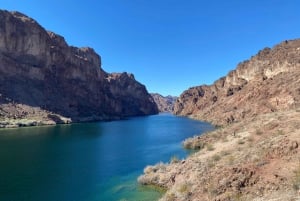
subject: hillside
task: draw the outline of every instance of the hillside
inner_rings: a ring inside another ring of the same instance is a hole
[[[182,201],[186,200],[199,201],[267,201],[271,200],[282,201],[293,201],[300,200],[300,163],[299,152],[300,134],[299,130],[300,114],[299,98],[300,94],[300,40],[291,40],[283,42],[271,49],[266,48],[250,59],[241,63],[225,77],[219,79],[213,85],[193,87],[182,93],[175,103],[175,114],[182,115],[211,122],[220,126],[214,131],[185,140],[182,145],[188,149],[192,149],[196,152],[183,161],[173,157],[168,164],[159,163],[155,165],[146,167],[143,174],[137,179],[141,185],[152,185],[160,187],[166,190],[166,194],[159,200],[164,201]]]
[[[285,110],[298,107],[300,99],[300,40],[289,40],[281,43],[272,48],[266,48],[258,52],[258,54],[239,64],[236,69],[232,71],[226,76],[219,79],[212,85],[206,85],[193,87],[183,92],[177,100],[174,107],[174,113],[178,115],[190,116],[190,117],[211,122],[218,125],[225,125],[233,122],[237,122],[249,117],[253,117],[259,114]]]
[[[157,93],[151,93],[151,95],[153,98],[158,107],[159,112],[170,112],[172,113],[174,109],[174,105],[177,98],[178,97],[172,96],[163,96]]]
[[[130,116],[156,114],[158,112],[157,107],[153,99],[146,89],[144,85],[136,81],[133,75],[128,73],[117,73],[111,74],[104,71],[101,67],[101,57],[90,47],[80,48],[69,46],[66,42],[63,37],[45,29],[34,20],[24,14],[17,12],[0,11],[0,127],[19,126],[75,122],[116,119],[122,118]]]

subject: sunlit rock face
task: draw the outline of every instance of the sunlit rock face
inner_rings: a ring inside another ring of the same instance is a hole
[[[189,116],[199,119],[210,121],[216,124],[223,125],[242,120],[246,117],[251,117],[259,114],[277,111],[295,107],[299,105],[300,97],[300,40],[289,40],[281,43],[272,48],[266,48],[258,52],[259,53],[248,60],[238,64],[236,69],[228,73],[228,75],[217,80],[214,84],[207,86],[206,85],[193,87],[183,92],[175,104],[174,109],[174,114]]]
[[[157,93],[151,93],[152,96],[154,100],[158,107],[160,113],[161,112],[168,112],[172,113],[174,108],[174,104],[177,98],[177,97],[169,95],[167,96],[163,96]]]

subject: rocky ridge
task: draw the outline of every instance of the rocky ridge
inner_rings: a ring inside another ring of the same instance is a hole
[[[24,125],[22,122],[34,122],[29,124],[43,124],[43,122],[62,123],[100,120],[117,119],[130,116],[154,114],[158,112],[157,107],[153,99],[146,89],[144,85],[136,81],[132,74],[124,73],[118,73],[110,74],[104,71],[101,67],[101,57],[91,48],[79,48],[68,45],[62,36],[46,30],[34,20],[24,14],[17,12],[11,12],[0,10],[0,119],[2,127],[9,126],[11,121],[16,122],[10,125],[13,126]]]
[[[166,164],[161,163],[151,166],[147,166],[144,170],[144,174],[138,178],[139,183],[146,185],[154,185],[168,190],[166,193],[159,201],[183,201],[187,200],[196,201],[237,201],[241,200],[246,201],[268,201],[272,200],[285,201],[295,201],[300,200],[300,159],[299,154],[300,150],[299,146],[300,140],[299,124],[300,118],[300,107],[298,109],[259,115],[214,131],[187,140],[183,143],[186,148],[197,148],[198,151],[184,160],[172,159]]]
[[[151,95],[153,98],[158,107],[159,112],[168,112],[172,113],[174,109],[174,105],[177,98],[178,97],[167,95],[169,96],[163,96],[157,93],[151,93]]]
[[[239,64],[236,70],[231,71],[227,76],[219,79],[212,85],[205,85],[191,88],[182,93],[176,102],[174,110],[175,114],[182,115],[211,122],[219,126],[213,131],[185,140],[182,145],[188,149],[192,149],[196,152],[184,160],[173,158],[166,164],[160,163],[144,168],[144,174],[137,179],[140,184],[158,186],[166,190],[166,194],[159,200],[164,201],[202,200],[207,201],[267,201],[271,200],[286,201],[295,201],[300,200],[300,163],[299,152],[300,134],[299,130],[300,112],[299,100],[300,96],[300,40],[290,40],[283,42],[271,49],[266,48],[250,59]]]
[[[281,43],[272,48],[266,48],[260,51],[250,59],[239,64],[236,69],[232,71],[226,76],[219,79],[212,85],[206,85],[193,87],[183,92],[177,100],[174,107],[174,113],[178,115],[190,116],[190,117],[211,122],[218,125],[224,125],[263,113],[275,112],[293,108],[299,106],[300,96],[300,40],[289,40]]]

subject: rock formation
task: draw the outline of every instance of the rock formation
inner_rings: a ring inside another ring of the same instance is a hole
[[[185,148],[197,151],[184,160],[172,160],[167,164],[160,163],[153,166],[147,166],[144,170],[144,174],[137,179],[139,183],[145,185],[154,185],[168,190],[159,201],[182,201],[187,200],[196,201],[200,200],[207,201],[224,201],[241,200],[245,201],[296,200],[300,200],[300,176],[299,153],[300,134],[299,130],[300,108],[300,40],[292,40],[283,42],[271,49],[265,48],[249,60],[239,64],[236,70],[231,71],[227,76],[216,81],[213,85],[193,87],[183,92],[176,102],[174,108],[175,114],[184,115],[203,120],[209,121],[221,126],[210,132],[186,140],[182,143]]]
[[[176,102],[177,97],[168,95],[169,96],[165,96],[165,97],[157,93],[151,93],[151,97],[152,96],[154,100],[157,105],[159,112],[173,112],[174,106],[175,100]]]
[[[54,122],[61,122],[60,117],[68,117],[70,121],[80,121],[103,120],[119,118],[130,116],[154,114],[158,112],[157,107],[152,97],[148,93],[145,86],[136,81],[133,75],[128,73],[114,74],[106,73],[101,67],[101,57],[91,48],[80,48],[69,46],[65,41],[63,37],[49,31],[47,31],[34,20],[18,12],[10,12],[0,10],[0,71],[1,75],[0,80],[0,120],[11,119],[12,111],[15,119],[26,119],[36,115],[36,110],[40,111],[43,117],[47,118],[51,114],[55,114],[58,118],[54,118]],[[24,109],[24,106],[36,109]]]
[[[230,201],[241,200],[245,201],[296,200],[300,200],[300,175],[299,154],[300,150],[299,146],[300,140],[299,130],[300,110],[292,110],[275,112],[261,115],[241,121],[191,139],[185,140],[185,145],[197,144],[198,151],[193,154],[186,159],[182,160],[172,160],[166,164],[160,163],[151,166],[147,166],[144,170],[144,174],[138,178],[139,183],[145,185],[154,185],[168,190],[166,193],[159,201],[184,201],[188,200],[195,201]]]
[[[260,51],[250,59],[239,64],[236,69],[230,72],[226,77],[222,77],[213,84],[209,86],[205,85],[201,86],[193,87],[183,92],[175,104],[174,109],[174,114],[189,116],[198,119],[209,121],[221,125],[239,121],[247,117],[251,117],[261,113],[265,113],[283,110],[290,108],[294,108],[299,105],[300,97],[300,40],[289,40],[281,43],[272,48],[266,48]]]

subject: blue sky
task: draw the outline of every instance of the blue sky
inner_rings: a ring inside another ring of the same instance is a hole
[[[22,12],[38,21],[45,29],[53,31],[65,37],[69,45],[81,47],[90,45],[102,58],[102,68],[108,72],[129,72],[134,74],[136,79],[145,85],[149,92],[157,92],[163,95],[179,95],[190,87],[203,84],[210,84],[236,67],[239,62],[249,58],[265,47],[272,47],[283,40],[299,38],[300,34],[300,1],[295,0],[171,0],[61,0],[0,0],[0,9],[15,10]]]

